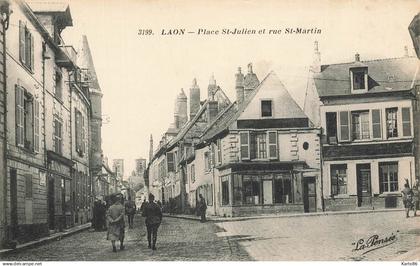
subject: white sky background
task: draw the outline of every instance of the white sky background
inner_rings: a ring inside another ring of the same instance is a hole
[[[235,74],[239,65],[246,74],[246,65],[251,61],[260,80],[272,69],[276,72],[292,95],[302,108],[309,66],[313,59],[313,42],[318,39],[323,64],[354,61],[354,53],[359,52],[362,60],[403,56],[405,44],[410,48],[410,54],[415,54],[407,28],[414,15],[420,11],[420,2],[415,1],[239,1],[143,1],[121,0],[117,1],[101,0],[70,0],[70,7],[74,26],[63,30],[63,37],[67,44],[78,46],[82,34],[87,34],[98,77],[103,93],[103,114],[110,116],[110,123],[103,125],[102,132],[104,154],[110,159],[125,158],[125,174],[129,174],[134,168],[134,159],[139,157],[148,158],[150,133],[153,135],[155,149],[162,135],[173,121],[174,101],[182,87],[188,96],[192,80],[195,76],[201,89],[201,100],[206,97],[209,78],[213,72],[218,83],[231,99],[235,100]],[[235,28],[257,29],[283,29],[291,27],[317,28],[323,30],[321,35],[229,35],[207,36],[188,35],[184,36],[160,36],[161,29],[185,28],[189,31],[195,31],[199,28],[218,29]],[[153,29],[155,36],[137,36],[138,29]]]

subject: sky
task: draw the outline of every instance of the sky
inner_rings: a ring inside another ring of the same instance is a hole
[[[182,87],[188,96],[192,81],[195,77],[201,90],[201,100],[205,99],[210,76],[214,75],[218,85],[223,89],[231,100],[235,101],[235,74],[240,66],[246,74],[247,64],[252,62],[254,71],[261,81],[270,70],[274,70],[299,105],[303,106],[309,67],[313,61],[314,41],[318,41],[322,64],[353,62],[355,53],[359,53],[362,60],[404,56],[404,46],[408,46],[410,55],[414,55],[413,46],[407,28],[414,15],[420,11],[420,2],[416,0],[328,1],[257,1],[251,0],[211,1],[193,0],[167,1],[151,0],[145,1],[123,0],[69,0],[74,25],[65,29],[62,34],[66,43],[78,47],[82,35],[87,35],[100,85],[103,93],[103,115],[110,118],[102,127],[102,147],[105,155],[110,160],[122,157],[125,161],[125,174],[129,174],[134,168],[134,158],[148,158],[150,137],[152,133],[155,148],[162,135],[174,120],[173,116],[175,99]],[[180,29],[195,32],[199,29],[218,30],[235,28],[282,30],[282,34],[242,35],[161,35],[161,30]],[[321,34],[284,34],[285,28],[321,28]],[[155,35],[138,35],[139,29],[151,29]]]

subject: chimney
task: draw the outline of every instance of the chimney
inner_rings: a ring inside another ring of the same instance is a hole
[[[236,90],[236,94],[238,106],[241,106],[244,100],[244,76],[241,72],[241,68],[239,66],[238,68],[238,72],[239,73],[235,74],[236,78],[236,84],[235,88]]]
[[[190,89],[190,120],[192,120],[195,116],[200,108],[200,88],[198,87],[196,79],[194,78],[192,85]]]
[[[187,121],[188,120],[187,107],[187,97],[184,92],[182,88],[180,93],[177,97],[175,105],[174,120],[176,130],[177,129],[181,128]]]
[[[212,74],[212,76],[210,78],[208,89],[208,99],[210,100],[214,100],[214,95],[217,89],[216,81],[214,77],[214,74]]]
[[[407,46],[404,46],[404,55],[405,57],[409,57],[409,53],[408,48]]]
[[[314,44],[314,56],[313,63],[311,67],[312,72],[316,73],[320,73],[321,71],[321,53],[319,51],[318,41],[315,41]]]
[[[217,101],[209,100],[208,103],[207,111],[208,115],[208,122],[209,124],[214,121],[218,114],[218,103]]]
[[[355,62],[360,62],[360,55],[361,54],[357,53],[355,55]]]
[[[259,81],[255,73],[253,73],[252,64],[253,63],[249,63],[248,66],[248,72],[244,79],[244,100],[250,95],[255,88],[259,85]]]

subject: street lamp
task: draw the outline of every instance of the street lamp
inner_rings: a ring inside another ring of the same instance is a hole
[[[420,60],[420,13],[418,13],[413,19],[410,24],[408,28],[409,32],[411,36],[416,53],[417,56]]]

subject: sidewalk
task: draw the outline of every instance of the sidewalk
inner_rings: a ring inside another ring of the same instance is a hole
[[[254,219],[280,218],[306,217],[311,216],[316,216],[339,215],[359,214],[366,213],[372,213],[393,212],[404,211],[404,209],[382,209],[380,210],[367,210],[345,211],[333,211],[325,212],[303,213],[293,213],[271,214],[263,214],[254,216],[234,217],[230,217],[210,216],[206,217],[208,221],[215,222],[223,222],[238,221],[242,221]],[[171,215],[166,213],[162,215],[165,217],[170,217],[182,219],[194,220],[199,221],[201,216],[192,215],[180,214]]]
[[[46,237],[42,238],[32,241],[17,245],[15,249],[0,249],[0,257],[4,254],[5,254],[22,250],[28,248],[36,246],[47,243],[54,240],[59,240],[62,238],[88,229],[91,228],[91,223],[88,223],[81,225],[70,228],[67,229],[62,232],[58,232],[50,235]]]

